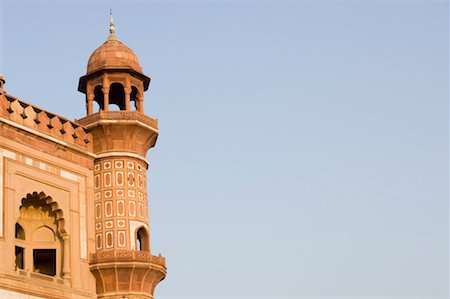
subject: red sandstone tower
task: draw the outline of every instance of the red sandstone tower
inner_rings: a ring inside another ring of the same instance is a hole
[[[77,121],[93,135],[93,150],[97,157],[94,163],[94,188],[95,252],[89,259],[90,269],[96,279],[96,287],[98,298],[153,298],[155,286],[166,276],[165,258],[159,256],[153,256],[150,252],[148,208],[148,196],[146,176],[147,165],[146,152],[155,145],[158,134],[157,121],[145,115],[143,109],[144,92],[149,88],[150,78],[144,75],[134,52],[120,41],[115,34],[115,28],[111,17],[110,34],[107,40],[91,54],[87,68],[87,74],[80,78],[78,90],[86,95],[87,116]],[[98,103],[99,111],[94,112],[94,103]],[[117,105],[116,110],[111,111],[112,105]]]

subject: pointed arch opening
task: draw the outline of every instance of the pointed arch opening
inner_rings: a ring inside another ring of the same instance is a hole
[[[149,236],[148,232],[144,227],[140,227],[136,232],[136,250],[139,251],[150,251],[149,245]]]
[[[69,252],[63,252],[68,238],[65,230],[63,213],[57,202],[43,192],[34,192],[26,195],[21,201],[21,205],[19,208],[19,217],[16,224],[15,259],[16,269],[30,269],[34,275],[41,275],[62,277],[65,273],[63,270],[63,256]]]
[[[32,239],[35,242],[54,242],[56,239],[56,233],[49,227],[44,225],[38,228],[33,232]]]

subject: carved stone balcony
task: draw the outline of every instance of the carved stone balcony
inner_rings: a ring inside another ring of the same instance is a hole
[[[136,154],[142,157],[146,157],[147,150],[155,145],[158,134],[158,125],[157,120],[151,118],[138,111],[106,111],[100,110],[99,112],[85,117],[76,121],[80,124],[93,136],[93,150],[97,155],[112,153],[127,153]]]
[[[114,262],[126,262],[130,261],[143,262],[147,262],[156,264],[165,267],[165,257],[161,256],[154,256],[148,251],[124,250],[110,250],[106,251],[103,251],[91,254],[90,260],[90,264],[94,264]]]
[[[149,251],[119,250],[109,250],[92,254],[90,258],[90,269],[96,279],[96,288],[99,298],[109,298],[107,299],[118,298],[117,294],[132,298],[141,298],[152,299],[155,287],[159,282],[165,278],[166,273],[165,258],[161,256],[153,256]]]
[[[153,119],[138,111],[108,111],[100,110],[99,112],[85,117],[81,119],[77,120],[77,122],[88,127],[97,122],[103,120],[123,120],[127,121],[134,120],[138,121],[155,129],[156,131],[158,128],[158,121],[155,119]]]

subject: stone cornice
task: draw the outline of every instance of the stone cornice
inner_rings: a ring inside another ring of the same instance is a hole
[[[95,264],[101,264],[122,262],[129,263],[127,262],[147,263],[151,263],[165,268],[165,257],[161,256],[157,256],[151,255],[150,251],[118,250],[109,250],[107,251],[102,251],[91,254],[89,263],[92,265]]]
[[[75,121],[87,129],[88,129],[98,124],[103,123],[121,123],[134,122],[141,123],[141,125],[150,129],[156,133],[158,132],[158,121],[149,117],[144,114],[137,111],[106,111],[100,110],[99,112],[85,117]]]
[[[104,157],[110,153],[128,153],[128,155],[133,155],[144,160],[148,150],[155,145],[158,135],[158,125],[157,120],[151,118],[138,111],[106,111],[100,110],[99,112],[87,116],[76,121],[81,125],[92,135],[93,141],[92,151],[99,157]]]

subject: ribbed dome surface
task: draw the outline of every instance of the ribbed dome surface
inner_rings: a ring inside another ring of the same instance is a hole
[[[137,57],[133,51],[128,47],[120,41],[115,38],[108,38],[108,40],[95,50],[90,57],[88,62],[87,69],[87,75],[101,69],[131,69],[136,71],[142,74],[142,69],[139,64]]]

